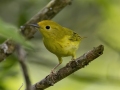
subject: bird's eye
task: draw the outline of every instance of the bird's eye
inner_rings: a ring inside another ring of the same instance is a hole
[[[50,29],[50,26],[46,26],[46,29]]]

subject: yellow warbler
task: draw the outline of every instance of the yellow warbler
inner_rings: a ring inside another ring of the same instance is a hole
[[[78,49],[80,42],[82,38],[82,36],[81,38],[78,34],[67,28],[63,27],[55,22],[54,22],[50,20],[44,20],[40,22],[39,22],[36,24],[30,24],[33,26],[38,28],[41,33],[43,37],[43,41],[45,46],[49,51],[57,56],[59,61],[59,64],[58,64],[53,68],[52,73],[62,62],[62,57],[71,56],[72,56],[72,60],[74,60],[76,55],[76,50]]]

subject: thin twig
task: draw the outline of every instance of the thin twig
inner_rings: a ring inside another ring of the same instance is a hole
[[[26,84],[26,90],[31,90],[31,83],[28,72],[27,67],[25,63],[26,52],[25,51],[20,45],[17,45],[16,49],[19,61],[20,64],[23,72],[24,77]]]
[[[47,76],[42,80],[38,82],[33,85],[32,86],[32,90],[43,90],[51,86],[52,86],[59,81],[71,74],[80,69],[85,67],[87,65],[92,61],[98,57],[103,54],[104,48],[104,46],[103,45],[99,45],[99,46],[90,51],[87,52],[75,60],[74,61],[70,61],[67,65],[66,63],[66,66],[65,66],[56,72],[57,73],[50,74]]]
[[[2,44],[0,46],[0,62],[1,62],[5,59],[7,59],[5,58],[12,54],[15,50],[16,45],[15,44],[12,40],[9,39],[7,40]]]

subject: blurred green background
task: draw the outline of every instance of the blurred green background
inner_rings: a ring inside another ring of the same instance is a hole
[[[120,90],[120,0],[73,0],[73,4],[66,7],[57,15],[51,20],[53,20],[58,23],[73,30],[83,36],[88,37],[82,41],[79,49],[77,53],[77,57],[81,56],[84,53],[101,44],[105,45],[105,50],[103,55],[98,58],[90,63],[88,66],[78,71],[66,78],[56,84],[52,87],[51,87],[46,90],[103,90]],[[11,37],[16,38],[15,41],[20,42],[23,46],[28,47],[23,38],[21,41],[21,37],[17,35],[14,36],[15,33],[21,25],[22,25],[27,21],[47,4],[50,0],[0,0],[0,44],[2,44],[6,39],[7,38]],[[30,40],[31,44],[33,43],[33,45],[32,49],[27,49],[28,54],[26,60],[30,77],[33,84],[44,78],[45,76],[49,74],[52,68],[57,64],[58,64],[57,57],[48,51],[47,51],[42,42],[42,38],[41,33],[37,32],[32,40]],[[0,90],[18,90],[18,88],[23,84],[24,85],[21,90],[24,90],[25,86],[24,79],[22,73],[21,68],[16,57],[14,52],[14,54],[10,56],[0,63]],[[59,68],[64,66],[71,58],[72,57],[67,57],[62,59],[64,60],[62,64]]]

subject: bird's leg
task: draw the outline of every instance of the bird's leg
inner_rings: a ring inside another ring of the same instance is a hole
[[[57,64],[51,71],[51,73],[54,73],[55,70],[61,63]]]
[[[72,56],[72,59],[70,60],[75,60],[76,58],[75,52]]]
[[[58,56],[59,64],[56,65],[51,71],[50,76],[53,82],[54,82],[53,74],[56,74],[54,73],[56,68],[62,63],[62,59],[63,58],[59,57]],[[52,82],[52,84],[53,84],[53,83]]]
[[[54,73],[55,69],[62,63],[62,58],[58,56],[57,55],[59,62],[60,63],[56,65],[51,71],[51,73]]]

